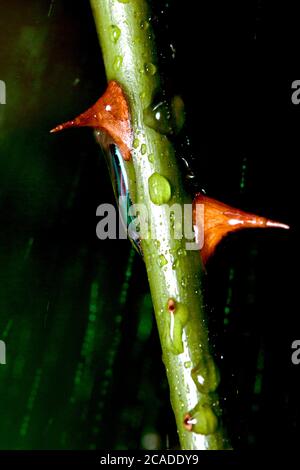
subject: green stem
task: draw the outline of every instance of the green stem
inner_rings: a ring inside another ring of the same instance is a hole
[[[141,241],[156,317],[170,390],[171,400],[182,449],[221,449],[225,447],[225,442],[220,421],[220,407],[215,391],[218,384],[217,371],[209,352],[207,331],[201,292],[201,265],[199,252],[185,250],[185,239],[180,240],[174,239],[170,218],[169,207],[176,203],[180,205],[191,203],[183,188],[180,173],[172,144],[167,137],[144,124],[143,111],[150,106],[156,93],[161,90],[161,81],[157,67],[156,51],[148,7],[146,0],[90,0],[100,41],[108,80],[116,80],[122,86],[129,100],[133,130],[135,139],[132,160],[127,165],[132,187],[135,186],[136,202],[145,204],[151,216],[152,230],[150,239]],[[149,178],[154,173],[164,176],[161,180],[154,177],[153,188],[156,182],[159,199],[169,204],[159,205],[152,202],[149,192]],[[183,420],[189,411],[192,418],[193,427],[192,431],[187,430]],[[176,304],[175,314],[170,313],[167,307],[169,298],[175,300]],[[168,201],[168,181],[173,193]]]

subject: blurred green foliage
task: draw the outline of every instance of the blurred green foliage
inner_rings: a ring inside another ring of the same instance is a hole
[[[142,263],[133,253],[128,242],[100,242],[95,235],[97,206],[102,202],[114,202],[112,190],[104,160],[89,131],[69,133],[57,137],[49,134],[49,129],[59,122],[78,113],[98,98],[106,83],[102,64],[97,62],[101,56],[89,6],[81,2],[49,2],[31,0],[26,2],[14,0],[1,5],[0,34],[0,78],[5,81],[7,89],[7,104],[0,107],[0,167],[1,189],[0,206],[2,227],[0,235],[0,338],[6,342],[8,363],[0,368],[0,449],[75,449],[103,447],[114,448],[141,447],[144,436],[148,445],[160,446],[160,436],[157,430],[158,415],[166,390],[156,365],[153,373],[155,356],[160,355],[159,344],[152,326],[152,307]],[[154,348],[157,352],[149,355],[149,338],[152,332]],[[147,405],[150,395],[152,408]]]

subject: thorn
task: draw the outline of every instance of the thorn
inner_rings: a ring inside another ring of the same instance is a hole
[[[86,111],[74,119],[61,124],[50,130],[50,133],[54,133],[59,132],[68,128],[86,126],[103,131],[109,135],[112,140],[119,148],[124,160],[129,160],[131,156],[132,142],[132,131],[130,121],[130,116],[128,104],[122,89],[116,81],[110,81],[106,90],[102,97],[91,107]]]
[[[267,218],[259,216],[236,209],[206,196],[200,193],[195,196],[194,202],[193,217],[196,228],[195,233],[198,234],[198,240],[204,236],[204,243],[201,251],[201,255],[204,265],[214,252],[216,247],[220,242],[228,233],[246,228],[275,228],[290,229],[288,225],[267,219]],[[204,220],[197,210],[197,205],[204,205]]]
[[[290,228],[290,226],[286,224],[281,223],[272,221],[270,220],[267,221],[267,225],[268,227],[281,228],[287,230],[291,229]]]
[[[65,123],[61,124],[50,130],[50,133],[54,133],[59,132],[67,128],[75,127],[76,125],[74,120]]]

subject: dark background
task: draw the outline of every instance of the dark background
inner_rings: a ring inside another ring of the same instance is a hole
[[[99,241],[96,237],[96,207],[102,202],[113,202],[113,195],[104,160],[90,130],[83,129],[50,136],[48,132],[53,126],[80,113],[96,100],[104,90],[106,81],[100,52],[88,1],[1,1],[0,30],[0,78],[7,84],[7,104],[0,106],[0,337],[7,345],[7,365],[0,365],[0,449],[111,449],[176,447],[177,440],[143,262],[133,253],[127,241]],[[196,2],[153,2],[153,21],[161,54],[160,61],[168,89],[182,95],[186,106],[189,161],[196,177],[189,190],[204,189],[209,195],[241,208],[290,224],[292,231],[252,231],[232,235],[224,241],[207,267],[206,290],[212,344],[222,376],[220,391],[225,420],[234,448],[287,447],[296,447],[300,430],[298,398],[300,367],[291,363],[291,343],[300,336],[298,302],[298,175],[300,106],[291,103],[291,83],[300,78],[298,70],[298,17],[292,2],[242,1],[216,2],[196,8]],[[176,51],[174,60],[170,43]]]

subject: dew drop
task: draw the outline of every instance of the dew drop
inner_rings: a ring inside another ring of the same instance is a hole
[[[179,263],[178,259],[174,259],[172,266],[172,269],[175,270],[177,269]]]
[[[171,352],[176,355],[183,353],[184,348],[183,347],[182,335],[183,331],[183,327],[181,323],[177,318],[175,313],[171,313],[167,311],[168,315],[165,330],[165,342],[167,349]]]
[[[184,304],[176,302],[174,299],[169,299],[167,304],[166,311],[166,316],[165,337],[166,345],[169,351],[176,355],[181,354],[184,350],[183,342],[182,340],[183,330],[188,320],[189,315],[188,308]]]
[[[160,247],[160,241],[159,240],[155,240],[154,243],[155,248],[159,249]]]
[[[118,54],[115,58],[113,65],[113,66],[115,70],[116,71],[117,71],[121,68],[123,61],[123,57],[119,55]]]
[[[198,434],[208,435],[214,433],[218,426],[218,420],[211,407],[207,404],[197,404],[193,411],[187,414],[184,420],[184,425],[187,430],[194,432]]]
[[[146,144],[142,144],[141,149],[141,154],[144,155],[145,155],[147,151],[147,147]]]
[[[142,20],[140,24],[140,28],[143,30],[147,31],[148,30],[150,25],[148,21],[146,20]]]
[[[150,198],[153,203],[157,205],[161,205],[169,202],[171,195],[171,187],[169,181],[163,176],[157,173],[153,173],[149,178],[148,182],[149,188],[149,192]]]
[[[169,101],[163,100],[154,102],[150,106],[145,109],[143,113],[145,124],[149,127],[164,135],[173,134],[173,133],[178,134],[184,126],[185,121],[185,117],[184,102],[180,96],[175,96]]]
[[[135,138],[133,142],[133,148],[136,149],[138,148],[140,143],[138,138]]]
[[[168,262],[164,255],[162,254],[160,255],[159,255],[158,259],[158,263],[159,267],[161,267],[165,266]]]
[[[157,68],[153,63],[145,63],[144,65],[144,69],[145,73],[152,76],[156,74]]]
[[[168,105],[165,101],[163,101],[150,106],[144,110],[143,115],[145,124],[149,127],[164,135],[172,133],[171,114]]]
[[[154,155],[155,154],[151,153],[148,155],[148,159],[150,163],[154,163]]]
[[[112,41],[116,44],[120,36],[121,32],[121,31],[119,27],[115,25],[111,25],[111,37]]]
[[[220,382],[220,376],[219,371],[214,361],[211,356],[204,356],[198,365],[192,370],[191,374],[192,378],[198,389],[201,393],[205,393],[214,392],[217,388]]]

